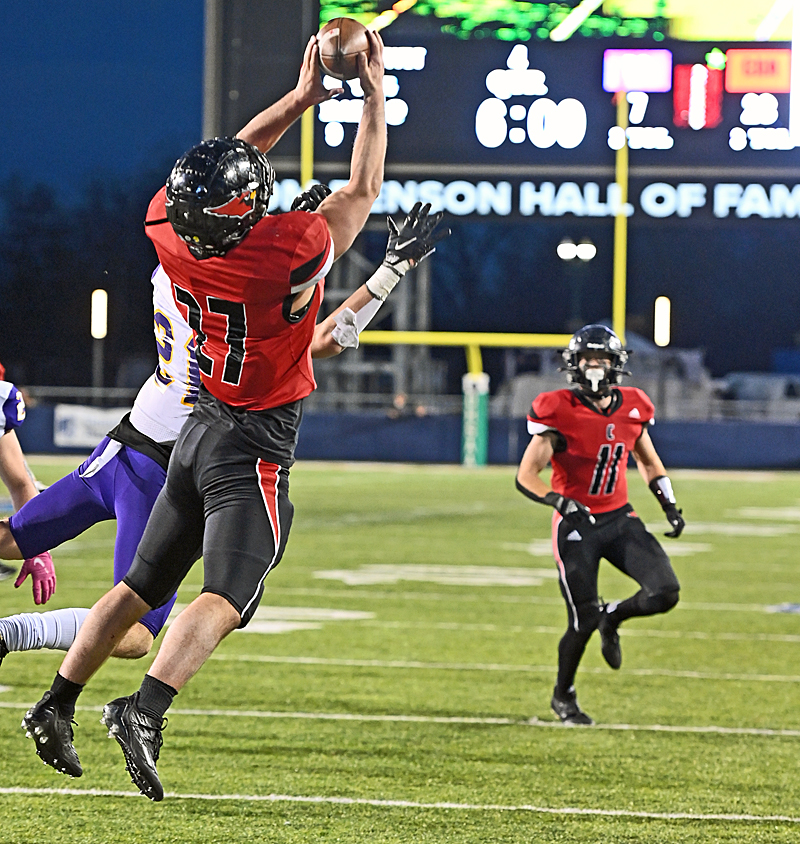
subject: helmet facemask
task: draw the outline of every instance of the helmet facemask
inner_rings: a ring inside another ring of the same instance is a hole
[[[581,329],[571,338],[569,347],[561,353],[565,366],[560,369],[567,372],[567,379],[570,384],[575,384],[588,399],[597,400],[609,395],[613,386],[620,384],[622,375],[630,375],[624,368],[628,358],[628,351],[623,348],[619,339],[615,333],[603,325],[588,325]],[[593,365],[589,367],[585,365],[588,360],[604,362],[602,366]]]
[[[599,366],[595,365],[596,358],[592,358],[592,366],[587,365],[589,362],[585,356],[581,356],[579,359],[578,367],[583,376],[580,383],[583,390],[589,397],[602,397],[609,394],[612,383],[609,378],[609,374],[611,370],[611,362],[607,360],[607,365],[603,365]]]

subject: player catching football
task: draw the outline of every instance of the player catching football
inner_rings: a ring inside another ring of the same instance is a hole
[[[287,492],[304,399],[315,387],[311,358],[335,354],[358,343],[358,336],[406,270],[432,252],[440,214],[428,215],[430,207],[415,206],[400,227],[390,225],[389,247],[383,265],[332,314],[316,326],[325,277],[335,257],[346,251],[365,223],[382,184],[386,139],[383,88],[383,46],[378,34],[370,33],[370,56],[359,60],[359,75],[364,97],[362,118],[352,153],[350,182],[323,200],[315,212],[298,211],[272,216],[267,211],[275,174],[261,147],[271,135],[256,120],[236,138],[217,138],[197,144],[176,163],[165,185],[152,199],[145,222],[177,303],[194,331],[201,388],[194,410],[182,428],[169,463],[166,484],[157,498],[128,575],[93,606],[50,689],[22,720],[42,760],[64,773],[79,777],[83,771],[72,743],[71,718],[82,687],[112,652],[116,641],[145,613],[166,603],[191,568],[198,546],[204,550],[203,592],[176,617],[138,691],[107,703],[101,719],[122,748],[129,773],[141,792],[157,802],[164,794],[157,770],[165,714],[176,694],[201,667],[225,635],[248,624],[262,596],[266,577],[282,559],[294,512]],[[305,63],[316,68],[317,49],[313,43],[306,52]]]
[[[629,453],[633,455],[640,472],[661,505],[672,528],[665,536],[679,537],[685,525],[663,465],[648,433],[655,407],[641,389],[619,386],[628,355],[615,332],[598,324],[585,326],[572,337],[563,357],[571,388],[542,393],[535,399],[527,422],[532,437],[521,461],[516,480],[518,490],[533,500],[553,507],[553,545],[569,622],[558,648],[558,675],[550,706],[565,725],[590,725],[595,723],[578,705],[574,684],[575,674],[587,643],[595,629],[600,631],[602,655],[611,668],[620,669],[622,659],[617,627],[626,619],[666,612],[678,603],[679,584],[666,553],[653,535],[649,533],[628,502],[626,472]],[[641,589],[626,600],[602,603],[598,596],[598,568],[602,557],[638,583]],[[549,462],[552,466],[552,490],[539,476]]]

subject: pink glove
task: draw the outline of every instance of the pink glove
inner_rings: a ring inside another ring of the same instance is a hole
[[[38,605],[46,603],[56,591],[56,575],[53,562],[49,552],[44,552],[39,555],[25,560],[18,577],[14,584],[15,588],[19,588],[30,573],[31,576],[34,601]]]

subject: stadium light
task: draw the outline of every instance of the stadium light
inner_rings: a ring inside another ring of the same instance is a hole
[[[577,244],[565,237],[559,244],[556,249],[558,257],[565,261],[571,261],[577,259],[584,262],[590,261],[597,255],[597,249],[594,243],[587,239],[583,239]]]
[[[107,323],[108,295],[105,289],[97,289],[92,292],[91,302],[90,332],[93,339],[92,370],[92,384],[94,388],[99,389],[103,387],[104,354],[104,339],[107,334]],[[99,395],[95,395],[94,402],[100,403]]]
[[[654,343],[660,347],[665,347],[669,345],[670,340],[671,303],[669,298],[665,296],[660,296],[655,299],[654,316]]]
[[[92,292],[91,301],[91,337],[97,340],[101,340],[105,338],[107,334],[107,317],[108,295],[106,290],[102,289],[97,289]]]
[[[556,249],[558,257],[565,261],[574,260],[577,256],[577,245],[570,240],[566,239],[560,242]]]

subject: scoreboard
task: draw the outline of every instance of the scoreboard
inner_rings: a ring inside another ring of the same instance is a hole
[[[387,46],[385,87],[389,143],[387,165],[454,166],[466,174],[490,168],[595,167],[613,166],[616,150],[626,141],[632,152],[631,164],[653,168],[795,168],[800,166],[800,152],[790,131],[791,51],[787,43],[653,42],[652,48],[626,39],[579,39],[562,43],[535,41],[512,43],[489,39],[465,41],[435,33],[401,36],[390,27],[382,33]],[[315,157],[318,162],[347,161],[361,110],[361,91],[357,80],[343,83],[346,94],[319,107],[316,124]],[[614,98],[622,90],[629,103],[629,126],[617,126]],[[800,110],[800,94],[797,90],[795,108]]]

